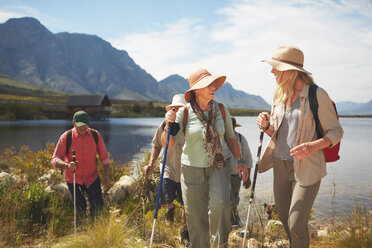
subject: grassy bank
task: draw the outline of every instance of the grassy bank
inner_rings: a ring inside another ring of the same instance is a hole
[[[68,117],[65,111],[64,105],[60,105],[44,103],[24,102],[10,102],[4,103],[0,103],[0,121],[8,121],[27,120],[31,120],[54,119],[65,119]]]
[[[59,171],[51,170],[50,160],[54,148],[54,144],[48,143],[45,149],[33,153],[25,146],[18,150],[12,148],[6,149],[0,153],[0,172],[7,172],[17,179],[15,184],[9,181],[0,183],[0,247],[143,247],[147,246],[150,240],[159,176],[158,169],[145,180],[141,168],[148,163],[150,154],[148,151],[142,160],[126,165],[111,163],[112,172],[111,176],[112,184],[124,175],[132,175],[134,172],[139,175],[135,190],[122,202],[116,202],[112,200],[105,193],[105,207],[101,215],[93,222],[87,222],[78,228],[78,235],[73,235],[73,213],[69,197],[64,197],[53,191],[47,190],[47,186],[64,182],[64,178],[60,175]],[[311,247],[372,247],[372,211],[357,203],[347,217],[335,221],[333,225],[327,226],[328,235],[321,237],[312,237]],[[153,247],[183,247],[179,238],[179,230],[181,223],[181,211],[179,203],[177,206],[175,224],[169,226],[165,225],[165,212],[160,208],[154,242],[162,244]],[[274,228],[269,230],[265,229],[266,221],[263,212],[257,211],[255,218],[250,228],[251,237],[255,238],[263,248],[265,243],[285,239],[284,231]],[[241,247],[241,238],[234,240],[233,235],[229,247]],[[100,165],[100,174],[102,169]]]
[[[7,99],[0,103],[0,121],[34,120],[47,119],[68,119],[71,117],[67,115],[65,105],[67,98],[57,98],[53,101],[46,99],[33,96],[16,96],[8,95]],[[133,118],[156,117],[164,117],[166,103],[140,102],[113,100],[110,117],[113,118]],[[235,116],[256,116],[262,111],[255,110],[231,108],[230,113]]]

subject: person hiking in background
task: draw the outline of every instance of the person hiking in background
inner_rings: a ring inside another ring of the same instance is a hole
[[[260,162],[258,171],[262,173],[273,167],[274,179],[274,195],[278,216],[282,223],[289,239],[292,248],[309,247],[310,241],[308,227],[308,222],[312,206],[318,192],[322,178],[326,175],[326,163],[323,148],[335,146],[340,141],[343,135],[343,130],[339,122],[331,100],[325,90],[319,87],[316,94],[319,103],[318,114],[323,133],[323,138],[317,138],[316,126],[309,102],[309,88],[314,82],[310,72],[303,69],[304,57],[303,52],[295,46],[281,46],[276,49],[272,58],[263,61],[270,64],[277,83],[270,116],[262,112],[257,118],[257,125],[263,129],[271,138]]]
[[[164,176],[160,198],[160,203],[162,207],[167,209],[166,216],[166,220],[168,224],[173,223],[174,219],[175,206],[173,202],[176,198],[183,207],[183,201],[182,197],[180,180],[181,174],[181,161],[182,147],[184,143],[184,139],[179,139],[174,149],[168,150],[165,165]],[[163,121],[158,128],[153,138],[152,143],[153,145],[149,164],[143,168],[146,176],[152,172],[155,163],[162,149],[161,136],[165,128],[165,121]],[[177,113],[178,109],[186,105],[183,94],[177,94],[173,96],[172,103],[166,107],[166,111],[173,110]],[[185,211],[182,211],[182,226],[180,232],[182,242],[188,242],[188,233],[187,229]]]
[[[75,169],[76,183],[76,206],[78,214],[81,216],[85,215],[87,206],[86,200],[84,194],[87,193],[90,207],[89,212],[89,216],[93,218],[102,208],[104,204],[102,194],[101,183],[98,172],[97,165],[96,153],[98,153],[101,163],[104,167],[103,184],[106,190],[109,186],[110,182],[109,173],[110,175],[110,160],[105,145],[101,136],[98,131],[89,128],[89,117],[87,113],[83,111],[78,111],[73,116],[73,122],[74,128],[63,133],[60,137],[51,160],[51,164],[55,167],[65,171],[65,177],[71,196],[73,205],[73,172]],[[76,153],[76,164],[73,160],[73,149]]]
[[[185,143],[182,150],[181,161],[181,185],[191,246],[195,248],[205,248],[210,247],[210,232],[215,247],[228,247],[228,235],[231,230],[230,167],[226,165],[225,159],[231,157],[230,149],[239,162],[237,171],[245,183],[249,177],[249,172],[246,168],[240,152],[239,146],[234,134],[230,115],[228,110],[225,106],[214,101],[214,93],[225,83],[226,76],[212,76],[206,69],[196,69],[188,78],[190,89],[185,92],[185,99],[188,104],[177,112],[167,110],[166,119],[166,128],[162,135],[162,144],[165,148],[167,137],[167,132],[170,123],[176,122],[180,128],[177,135],[169,137],[168,149],[172,149],[179,140],[184,137]]]
[[[238,174],[238,162],[233,155],[225,161],[230,165],[231,173],[231,196],[232,208],[231,219],[233,227],[241,228],[241,223],[238,210],[237,208],[240,200],[239,194],[241,185],[242,178]],[[252,166],[252,157],[248,143],[245,137],[234,129],[237,127],[242,127],[237,122],[235,117],[231,117],[234,133],[239,145],[240,150],[242,157],[245,162],[244,163],[250,174]],[[246,189],[250,187],[251,183],[249,178],[244,184]]]

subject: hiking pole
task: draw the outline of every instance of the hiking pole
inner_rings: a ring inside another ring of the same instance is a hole
[[[253,204],[255,187],[256,183],[258,168],[258,167],[260,160],[263,138],[265,132],[261,127],[260,134],[259,143],[257,155],[257,159],[255,167],[253,182],[252,184],[250,197],[248,210],[247,214],[243,240],[242,247],[245,248],[245,242],[247,237],[248,225],[250,216],[251,208]]]
[[[141,191],[142,210],[142,219],[145,224],[145,220],[146,206],[146,202],[145,196],[147,189],[147,179],[149,172],[145,172],[144,183],[143,189]],[[144,223],[143,228],[143,237],[145,240],[146,234],[146,227]]]
[[[151,248],[152,246],[153,239],[155,228],[158,212],[159,201],[162,185],[163,178],[165,167],[165,165],[167,153],[169,143],[169,139],[171,131],[172,125],[174,123],[169,123],[169,128],[168,128],[166,144],[164,152],[164,156],[163,161],[161,173],[160,180],[159,184],[157,197],[153,223],[151,236],[150,243],[149,247]]]
[[[73,199],[74,205],[74,230],[75,236],[77,232],[77,228],[76,211],[76,190],[75,173],[75,169],[73,172],[73,195],[74,201]],[[74,151],[73,149],[73,162],[76,163],[75,149]]]

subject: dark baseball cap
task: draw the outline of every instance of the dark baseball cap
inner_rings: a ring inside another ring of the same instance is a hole
[[[79,111],[75,113],[73,117],[73,121],[77,127],[84,126],[84,125],[88,125],[89,123],[89,118],[88,114],[84,111]]]

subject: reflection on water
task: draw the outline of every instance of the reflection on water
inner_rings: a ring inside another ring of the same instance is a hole
[[[332,200],[334,205],[333,210],[337,216],[342,216],[352,209],[356,200],[365,204],[370,210],[372,206],[372,184],[370,178],[372,174],[372,168],[370,156],[372,149],[372,118],[341,118],[341,123],[345,132],[340,151],[341,160],[334,163],[327,164],[328,175],[322,181],[319,193],[314,204],[314,214],[316,218],[322,217],[329,218],[332,214]],[[107,122],[94,122],[91,126],[100,132],[113,159],[118,163],[124,163],[130,161],[137,154],[144,150],[150,150],[152,137],[163,118],[143,118],[137,119],[123,118],[121,119],[112,119]],[[72,128],[71,121],[55,120],[45,120],[47,121],[0,122],[0,151],[12,145],[18,148],[23,145],[27,145],[34,151],[44,148],[47,141],[56,143],[61,134],[66,130]],[[247,138],[251,150],[253,159],[255,164],[259,138],[259,131],[255,123],[255,117],[237,117],[237,121],[243,126],[236,129]],[[262,174],[258,174],[255,195],[258,202],[273,202],[272,169]],[[248,191],[242,188],[241,195],[240,212],[244,219],[247,210]],[[267,144],[269,137],[265,135],[263,148]]]

